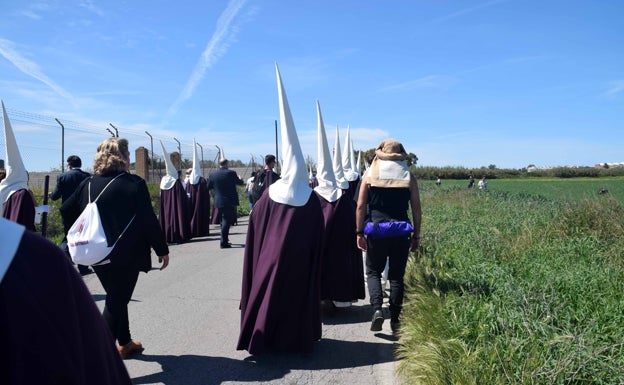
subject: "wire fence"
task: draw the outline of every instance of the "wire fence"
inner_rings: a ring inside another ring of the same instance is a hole
[[[162,142],[168,154],[176,152],[180,153],[180,162],[174,166],[182,171],[192,166],[193,152],[193,138],[174,138],[158,133],[120,127],[111,123],[107,126],[83,122],[72,121],[68,119],[7,108],[7,112],[24,165],[29,173],[29,187],[34,188],[42,188],[45,175],[50,175],[50,182],[55,181],[56,174],[62,172],[66,166],[66,160],[69,155],[77,155],[82,159],[84,171],[91,171],[97,145],[107,137],[118,136],[125,138],[129,141],[131,162],[135,162],[135,150],[143,146],[149,153],[149,182],[159,182],[164,173],[163,151],[160,143]],[[197,151],[203,175],[207,175],[217,164],[220,148],[215,143],[197,143]],[[5,167],[6,144],[4,135],[0,135],[0,167]],[[246,178],[251,172],[251,166],[238,168],[239,175]]]

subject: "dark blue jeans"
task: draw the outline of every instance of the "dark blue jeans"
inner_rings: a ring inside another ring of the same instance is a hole
[[[371,304],[374,310],[381,310],[383,303],[383,293],[381,285],[381,276],[385,268],[387,258],[389,262],[388,279],[390,283],[390,291],[389,308],[392,321],[398,321],[402,306],[404,295],[404,275],[409,254],[410,240],[410,235],[379,239],[374,239],[367,238],[366,272],[369,295]]]
[[[222,246],[229,243],[229,231],[232,224],[236,222],[236,206],[231,206],[229,207],[220,207],[219,210],[221,216],[221,220],[220,224],[221,228],[221,232],[220,243]]]

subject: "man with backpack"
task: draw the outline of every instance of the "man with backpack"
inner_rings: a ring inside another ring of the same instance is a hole
[[[266,188],[272,184],[280,178],[279,174],[275,173],[273,170],[276,164],[276,159],[275,155],[269,154],[265,156],[265,165],[262,170],[257,172],[253,182],[252,191],[252,197],[254,205],[262,195]]]

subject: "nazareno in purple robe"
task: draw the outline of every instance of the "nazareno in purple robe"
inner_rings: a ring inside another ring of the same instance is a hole
[[[197,184],[186,183],[186,191],[190,196],[190,229],[192,237],[201,237],[209,235],[210,223],[210,194],[207,185],[206,178],[200,177]]]
[[[308,352],[313,349],[313,343],[321,338],[320,292],[320,258],[322,249],[323,227],[323,218],[318,197],[312,192],[307,203],[299,208],[272,201],[267,192],[256,203],[249,221],[244,258],[241,303],[241,327],[237,350],[247,350],[250,354]]]
[[[355,212],[356,204],[346,193],[334,202],[330,202],[318,195],[324,217],[325,225],[321,270],[321,299],[347,302],[365,298],[365,288],[364,284],[362,254],[356,244]]]
[[[349,181],[349,188],[345,190],[344,189],[345,195],[348,195],[350,200],[356,200],[357,202],[357,198],[355,195],[358,186],[360,182],[360,178],[357,179],[353,181]]]
[[[20,189],[11,194],[5,203],[3,207],[2,217],[22,225],[27,229],[32,231],[36,231],[35,226],[35,203],[31,194],[27,189]]]
[[[192,238],[191,234],[190,213],[190,205],[188,197],[180,181],[178,179],[170,190],[160,190],[160,197],[159,221],[168,243],[184,243],[188,241]]]
[[[83,281],[62,251],[56,246],[36,234],[25,231],[11,263],[0,285],[0,383],[5,385],[38,384],[83,384],[98,385],[131,384],[129,376],[105,322]]]

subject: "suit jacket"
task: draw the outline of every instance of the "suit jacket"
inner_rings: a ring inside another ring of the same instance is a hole
[[[217,208],[230,207],[234,207],[239,205],[239,200],[238,193],[236,189],[236,185],[245,185],[245,182],[238,177],[235,171],[224,168],[219,168],[219,169],[209,174],[208,189],[215,189],[213,206]]]
[[[136,215],[132,222],[109,256],[111,263],[121,265],[132,265],[142,271],[148,271],[151,267],[151,247],[159,257],[169,253],[165,237],[153,209],[146,183],[142,178],[122,171],[120,177],[111,183],[97,200],[97,204],[103,228],[110,246],[117,240],[134,215]],[[63,219],[68,223],[74,223],[89,201],[89,181],[91,185],[90,190],[91,201],[95,200],[98,195],[105,187],[107,183],[120,173],[116,172],[109,174],[97,175],[83,181],[79,186],[76,191],[60,208]]]
[[[74,168],[58,175],[55,188],[49,197],[53,200],[57,200],[62,197],[62,202],[66,201],[76,189],[84,179],[88,178],[90,175],[89,173],[85,172],[78,168]]]

